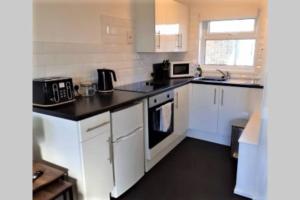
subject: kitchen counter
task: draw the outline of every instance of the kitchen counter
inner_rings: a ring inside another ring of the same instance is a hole
[[[244,87],[253,88],[263,88],[263,86],[246,80],[231,79],[231,80],[221,82],[211,81],[203,81],[197,78],[179,78],[159,82],[149,81],[139,82],[127,85],[120,86],[115,88],[114,92],[105,94],[106,93],[97,93],[93,96],[89,97],[77,97],[75,102],[54,107],[45,108],[33,106],[33,112],[44,114],[76,121],[78,121],[107,111],[111,111],[120,108],[129,104],[143,99],[165,91],[179,87],[185,85],[189,83],[204,84],[222,85],[229,86]]]
[[[34,106],[32,111],[39,113],[67,119],[75,121],[78,121],[104,112],[113,110],[142,99],[145,98],[145,94],[133,92],[120,91],[116,90],[111,93],[97,93],[93,96],[89,97],[77,97],[75,102],[54,107],[48,108],[43,108]]]
[[[244,79],[230,79],[226,81],[213,81],[201,80],[200,78],[196,78],[191,81],[192,83],[201,84],[219,85],[228,86],[238,87],[255,88],[262,89],[264,88],[263,85],[259,84],[258,82],[254,80]]]
[[[243,143],[248,144],[257,145],[259,144],[259,140],[261,129],[261,114],[259,111],[255,111],[250,118],[250,119],[242,133],[240,138],[239,139],[239,143]]]

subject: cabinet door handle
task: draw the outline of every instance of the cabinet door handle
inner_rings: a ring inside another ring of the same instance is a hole
[[[158,38],[158,41],[157,48],[160,49],[161,38],[160,37],[160,30],[157,34]]]
[[[221,100],[221,104],[223,107],[224,103],[224,90],[222,88]]]
[[[89,132],[101,127],[106,125],[110,123],[109,121],[105,122],[104,122],[100,124],[93,127],[87,129],[86,132]]]
[[[177,43],[176,47],[178,48],[182,48],[182,34],[178,34],[177,37]]]
[[[108,159],[111,164],[113,161],[113,152],[112,139],[110,136],[107,141],[109,145],[109,158]]]
[[[180,35],[180,48],[184,47],[183,46],[183,37],[181,33]]]
[[[178,110],[179,104],[178,92],[176,92],[176,107]]]
[[[214,104],[216,104],[216,95],[217,89],[215,87],[214,92]]]

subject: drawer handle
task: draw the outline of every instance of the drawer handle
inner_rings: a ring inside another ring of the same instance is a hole
[[[89,132],[101,127],[106,125],[110,123],[110,121],[106,121],[108,122],[104,122],[100,124],[93,127],[87,129],[86,132]]]

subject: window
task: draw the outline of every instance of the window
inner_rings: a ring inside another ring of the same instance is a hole
[[[200,57],[200,63],[201,63],[207,66],[226,66],[249,67],[254,66],[256,38],[255,19],[245,19],[243,20],[234,20],[212,21],[205,22],[203,25],[203,33],[201,45],[202,46],[201,50],[202,54]]]

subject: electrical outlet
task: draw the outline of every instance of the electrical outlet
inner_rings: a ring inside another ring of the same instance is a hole
[[[133,42],[133,36],[131,32],[127,32],[127,44],[132,44]]]

